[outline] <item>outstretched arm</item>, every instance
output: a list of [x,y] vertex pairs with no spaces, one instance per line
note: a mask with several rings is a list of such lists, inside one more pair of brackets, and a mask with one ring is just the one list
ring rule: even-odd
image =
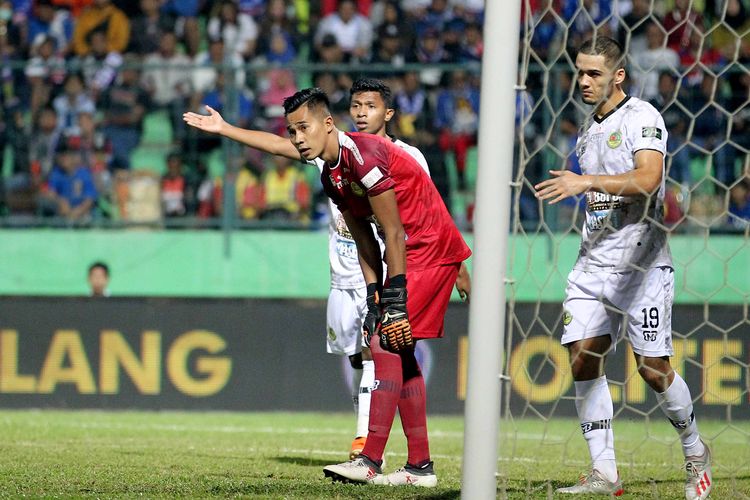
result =
[[663,154],[653,150],[641,150],[635,153],[635,169],[624,174],[612,175],[581,175],[565,170],[561,171],[551,170],[552,178],[539,183],[535,186],[537,199],[548,200],[551,205],[569,197],[589,191],[593,191],[621,196],[649,195],[657,190],[661,182],[663,170]]
[[192,112],[183,113],[183,120],[189,125],[209,133],[218,134],[241,143],[252,148],[271,154],[285,157],[295,160],[301,160],[300,154],[288,138],[262,131],[244,129],[228,124],[216,110],[207,105],[208,116]]

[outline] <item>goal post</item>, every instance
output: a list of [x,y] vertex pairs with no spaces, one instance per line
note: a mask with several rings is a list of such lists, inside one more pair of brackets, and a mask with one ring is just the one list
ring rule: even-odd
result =
[[478,142],[479,161],[476,184],[476,202],[474,227],[473,288],[469,322],[468,380],[465,419],[462,485],[462,499],[494,498],[496,490],[495,474],[498,454],[498,438],[500,399],[500,384],[498,375],[501,369],[505,308],[498,305],[505,302],[504,279],[506,275],[506,261],[510,214],[511,182],[511,166],[513,162],[513,137],[519,30],[520,3],[516,2],[486,2],[484,37],[485,44],[482,63],[481,102]]

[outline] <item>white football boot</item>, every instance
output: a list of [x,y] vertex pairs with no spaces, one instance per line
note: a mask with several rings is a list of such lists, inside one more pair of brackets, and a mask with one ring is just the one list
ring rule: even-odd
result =
[[377,484],[387,484],[386,476],[382,475],[382,468],[365,456],[361,455],[355,459],[343,463],[325,466],[323,470],[325,477],[330,477],[335,482],[354,483]]
[[578,484],[569,487],[559,488],[555,491],[558,493],[569,494],[598,494],[603,495],[618,496],[622,495],[624,491],[622,485],[619,475],[616,481],[612,482],[603,477],[598,470],[594,469],[587,476],[581,476]]
[[705,450],[703,456],[692,456],[686,457],[685,468],[687,475],[685,486],[685,496],[686,500],[705,500],[709,495],[713,485],[712,481],[711,460],[711,453],[707,445],[704,442]]
[[415,486],[431,488],[437,486],[437,477],[434,470],[432,461],[419,468],[408,464],[392,473],[387,475],[387,484],[394,486],[410,485]]

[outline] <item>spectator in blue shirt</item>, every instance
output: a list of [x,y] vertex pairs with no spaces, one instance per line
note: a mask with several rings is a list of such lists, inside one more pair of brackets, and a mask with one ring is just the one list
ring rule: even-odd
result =
[[473,78],[462,71],[454,71],[450,78],[450,87],[439,92],[437,99],[435,126],[440,131],[439,140],[440,147],[446,152],[450,151],[454,152],[458,178],[459,190],[463,191],[467,188],[465,180],[466,161],[469,148],[476,144],[478,126],[479,102],[479,89]]
[[729,193],[728,220],[730,226],[740,229],[744,229],[750,226],[750,178],[744,177],[731,188]]
[[161,7],[162,14],[176,18],[175,33],[180,40],[184,42],[188,55],[193,57],[197,54],[200,43],[200,35],[201,31],[198,22],[198,15],[205,2],[204,0],[166,0]]
[[[196,94],[193,109],[204,110],[207,105],[224,115],[233,111],[225,99],[225,72],[217,72],[214,84],[202,97]],[[190,148],[185,159],[187,164],[195,164],[203,156],[221,146],[221,141],[218,136],[198,133],[191,126],[187,132],[190,138],[189,142],[194,148]],[[255,115],[255,105],[252,95],[241,87],[236,93],[237,102],[235,123],[242,128],[250,128]]]
[[70,221],[85,221],[90,219],[97,198],[97,194],[92,175],[88,168],[81,165],[78,152],[64,143],[57,154],[57,164],[50,175],[48,183],[48,196],[54,202],[56,215],[65,217]]
[[[237,94],[237,116],[234,121],[241,127],[246,128],[250,126],[254,116],[254,104],[250,95],[241,89]],[[203,105],[207,105],[221,113],[226,113],[225,108],[226,105],[224,95],[225,78],[223,73],[217,73],[216,83],[214,88],[206,93],[203,99]]]
[[72,18],[66,10],[56,8],[51,0],[37,0],[36,5],[28,21],[28,36],[29,46],[38,43],[38,39],[47,36],[51,37],[55,42],[56,49],[63,55],[67,55],[74,30],[74,22]]

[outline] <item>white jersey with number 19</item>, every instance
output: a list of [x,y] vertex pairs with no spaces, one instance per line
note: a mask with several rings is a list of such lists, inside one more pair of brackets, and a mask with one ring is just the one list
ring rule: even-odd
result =
[[[661,185],[654,195],[620,196],[591,191],[586,194],[586,219],[583,229],[579,256],[574,268],[587,271],[621,272],[631,270],[673,266],[663,225],[663,203],[665,187],[664,174]],[[579,135],[576,147],[582,173],[592,175],[615,175],[627,173],[635,168],[635,154],[641,150],[654,150],[666,155],[667,132],[662,117],[653,106],[635,97],[626,97],[617,107],[601,118],[593,117],[589,125],[584,127]]]

